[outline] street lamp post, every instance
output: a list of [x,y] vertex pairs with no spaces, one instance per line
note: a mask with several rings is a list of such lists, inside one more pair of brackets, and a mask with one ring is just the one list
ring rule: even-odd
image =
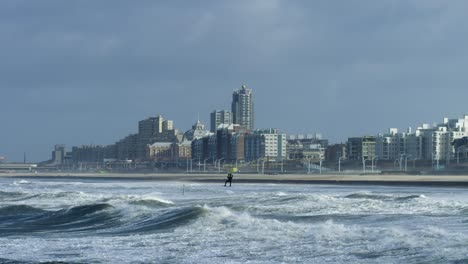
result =
[[191,174],[193,171],[193,161],[196,160],[200,160],[198,159],[191,159],[190,162],[190,170]]
[[365,166],[366,159],[363,157],[362,156],[363,170],[364,174],[366,171],[366,164]]
[[399,161],[399,168],[400,172],[402,170],[402,166],[403,156],[406,154],[400,154]]
[[408,158],[412,156],[411,154],[407,155],[405,157],[405,173],[407,170],[407,162]]
[[319,166],[320,170],[319,168],[319,173],[322,174],[322,159],[319,160],[319,164],[320,168]]
[[374,160],[378,161],[377,160],[378,156],[374,156],[376,157],[372,157],[371,162],[371,171],[374,172]]
[[339,157],[338,162],[338,171],[341,172],[341,161],[343,157]]
[[319,149],[319,173],[322,174],[322,164],[324,156],[324,149],[321,144],[318,145],[320,146]]
[[226,158],[221,158],[220,160],[219,158],[218,169],[219,174],[221,171],[221,161],[225,159]]
[[267,160],[263,160],[262,163],[262,174],[264,174],[264,165]]
[[206,159],[204,159],[204,165],[203,163],[204,167],[204,171],[206,174],[206,161],[210,159],[208,158]]

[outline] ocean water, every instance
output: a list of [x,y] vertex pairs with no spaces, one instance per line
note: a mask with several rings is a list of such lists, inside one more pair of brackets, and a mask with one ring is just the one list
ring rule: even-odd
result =
[[0,263],[45,263],[50,262],[73,263],[468,263],[468,189],[457,188],[401,187],[326,185],[240,184],[234,182],[232,187],[223,187],[224,181],[220,176],[220,183],[201,183],[92,179],[42,179],[0,178]]

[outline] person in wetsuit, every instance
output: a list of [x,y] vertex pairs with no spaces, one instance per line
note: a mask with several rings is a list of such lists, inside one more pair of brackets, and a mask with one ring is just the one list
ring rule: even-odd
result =
[[231,188],[232,180],[233,176],[232,173],[228,173],[227,178],[226,182],[225,180],[225,185],[224,185],[225,187],[228,182],[229,182],[230,185],[229,185]]

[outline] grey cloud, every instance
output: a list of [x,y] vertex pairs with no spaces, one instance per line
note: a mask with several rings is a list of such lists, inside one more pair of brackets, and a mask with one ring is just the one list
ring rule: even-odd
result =
[[[0,150],[19,160],[23,152],[16,147],[31,148],[32,156],[39,160],[47,158],[53,143],[72,145],[91,143],[109,143],[134,131],[138,120],[159,113],[175,121],[176,126],[183,130],[195,122],[198,111],[207,125],[208,112],[215,108],[229,108],[231,91],[243,83],[254,89],[257,125],[261,127],[276,127],[291,133],[320,131],[333,141],[345,141],[345,137],[378,132],[390,127],[404,127],[437,121],[444,116],[458,116],[466,112],[463,97],[466,84],[468,25],[464,11],[468,6],[465,1],[384,0],[380,1],[264,1],[139,1],[131,3],[127,1],[0,1],[0,91],[0,109],[9,115],[0,115],[1,123],[9,127],[0,140]],[[33,136],[28,136],[29,124],[18,120],[42,120],[31,122],[38,126]],[[20,138],[16,130],[22,130]]]

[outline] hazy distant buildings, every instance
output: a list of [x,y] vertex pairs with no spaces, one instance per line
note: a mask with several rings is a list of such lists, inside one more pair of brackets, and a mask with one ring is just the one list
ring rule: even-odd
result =
[[406,145],[406,139],[407,133],[399,133],[397,128],[390,128],[388,134],[381,134],[377,135],[375,145],[375,152],[378,159],[385,160],[395,160],[399,158],[406,153],[407,146]]
[[177,131],[173,127],[173,120],[166,120],[160,115],[157,116],[148,118],[144,120],[139,121],[138,126],[137,144],[136,159],[143,160],[147,158],[147,145],[152,144],[158,142],[172,142],[176,141],[177,137]]
[[343,160],[347,159],[346,152],[346,144],[338,143],[340,144],[336,144],[330,145],[326,148],[325,155],[325,160],[330,161],[339,161],[340,159]]
[[230,148],[229,156],[232,161],[243,160],[245,160],[245,133],[232,133],[230,136],[229,140]]
[[81,146],[72,148],[72,161],[75,163],[83,163],[81,162],[96,163],[102,162],[105,158],[106,152],[106,147],[101,145],[83,145]]
[[170,162],[174,161],[175,153],[175,151],[174,144],[170,142],[157,142],[148,146],[148,156],[149,160],[156,162]]
[[65,145],[55,145],[54,150],[52,153],[52,164],[55,165],[60,165],[64,163],[65,161],[65,157],[66,153],[65,149]]
[[238,124],[246,129],[250,130],[254,130],[254,111],[253,94],[251,89],[248,89],[244,84],[240,89],[235,91],[232,98],[232,107],[233,123]]
[[365,136],[361,137],[354,137],[348,138],[346,149],[347,151],[347,158],[351,160],[370,160],[376,156],[375,150],[376,138],[373,136]]
[[320,134],[316,134],[315,136],[311,134],[307,134],[306,136],[302,135],[291,135],[287,141],[287,152],[289,160],[305,160],[318,161],[324,159],[325,151],[328,146],[328,140],[322,139]]
[[456,150],[453,144],[455,140],[468,136],[468,115],[466,115],[460,119],[452,119],[444,118],[443,123],[432,126],[428,124],[424,124],[416,129],[413,133],[410,128],[406,133],[398,133],[398,130],[393,128],[386,134],[376,136],[376,154],[380,160],[395,160],[404,158],[408,158],[412,160],[427,160],[438,161],[443,160],[447,163],[456,158]]
[[139,155],[144,157],[146,154],[146,145],[145,147],[137,145],[140,143],[138,134],[131,134],[122,139],[115,143],[116,147],[116,152],[117,156],[115,158],[119,160],[136,160],[138,156]]
[[221,124],[225,124],[229,125],[233,123],[233,119],[232,112],[226,111],[224,110],[220,111],[216,110],[210,113],[210,132],[215,133],[217,129]]
[[197,139],[200,139],[210,134],[210,132],[206,130],[204,124],[202,123],[198,120],[192,127],[192,128],[184,133],[183,138],[181,142],[176,144],[176,149],[175,153],[176,157],[176,160],[183,160],[192,159],[193,157],[192,142]]

